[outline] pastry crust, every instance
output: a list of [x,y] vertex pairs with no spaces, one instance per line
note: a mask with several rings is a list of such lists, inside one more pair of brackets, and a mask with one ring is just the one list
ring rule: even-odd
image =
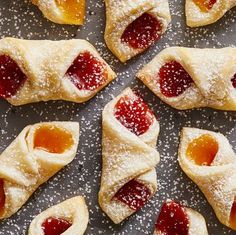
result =
[[56,205],[49,208],[38,215],[37,215],[31,223],[29,229],[28,235],[44,235],[44,233],[42,229],[42,225],[44,221],[48,218],[52,217],[65,219],[72,222],[72,225],[62,234],[65,235],[83,235],[87,227],[88,222],[89,218],[88,210],[84,199],[82,196],[77,196],[70,199],[68,199]]
[[[7,55],[15,61],[27,78],[24,84],[13,97],[7,99],[7,101],[13,105],[21,105],[35,102],[53,100],[65,100],[79,103],[84,102],[90,99],[99,91],[115,78],[116,75],[104,60],[100,56],[96,50],[91,44],[84,40],[77,39],[57,41],[39,40],[26,40],[11,38],[5,38],[0,40],[0,55]],[[89,52],[103,64],[106,75],[106,82],[94,90],[79,90],[67,77],[66,72],[78,55],[84,52]]]
[[[7,218],[19,210],[38,187],[45,182],[62,168],[73,160],[76,154],[79,138],[79,123],[75,122],[45,122],[27,126],[22,131],[16,138],[4,151],[0,156],[0,177],[4,182],[5,202],[3,210],[0,215],[0,219]],[[61,154],[57,153],[51,153],[42,149],[34,148],[34,136],[39,127],[58,128],[67,132],[70,133],[73,141],[71,146]]]
[[[236,73],[236,48],[231,48],[231,47],[219,49],[201,49],[178,47],[171,47],[165,49],[157,55],[154,59],[138,72],[137,76],[155,95],[174,108],[182,110],[203,107],[210,107],[215,109],[236,111],[236,91],[231,81]],[[175,97],[168,97],[162,94],[160,87],[159,78],[158,74],[161,67],[166,63],[171,61],[175,61],[181,64],[193,80],[193,84],[181,94]]]
[[[32,3],[36,5],[42,12],[45,17],[51,21],[55,23],[62,24],[81,25],[84,23],[85,7],[85,0],[36,0],[32,0]],[[76,12],[69,12],[72,13],[71,17],[67,17],[63,11],[67,11],[58,5],[60,4],[57,4],[61,1],[61,2],[65,1],[64,6],[68,6],[70,4],[75,4],[79,6],[80,4],[79,11],[76,15],[72,14],[75,13]],[[78,1],[78,4],[73,2]]]
[[159,132],[159,124],[155,118],[153,124],[149,127],[148,131],[138,137],[121,124],[114,115],[114,107],[120,98],[126,96],[130,97],[135,96],[131,89],[127,87],[121,94],[106,105],[103,111],[103,130],[102,145],[103,163],[101,183],[99,194],[99,203],[104,212],[112,219],[115,224],[119,223],[135,212],[135,211],[125,204],[113,198],[120,188],[133,179],[137,180],[149,188],[152,197],[157,190],[157,182],[155,168],[159,161],[159,154],[155,148],[157,139]]
[[[185,210],[188,217],[189,223],[189,228],[188,235],[208,235],[208,232],[206,222],[203,216],[198,212],[197,211],[190,208],[184,207]],[[158,228],[155,228],[154,233],[153,235],[166,235],[161,232],[156,229]]]
[[217,1],[210,10],[206,11],[202,11],[200,7],[192,0],[186,0],[185,12],[186,15],[187,25],[191,27],[197,27],[211,24],[217,21],[224,16],[225,13],[236,5],[236,0],[217,0]]
[[157,18],[157,19],[162,25],[162,34],[166,31],[167,27],[171,20],[169,8],[168,0],[105,0],[106,6],[106,19],[105,40],[108,47],[112,52],[120,61],[125,62],[133,57],[146,49],[135,49],[131,47],[126,43],[121,41],[121,37],[126,28],[130,24],[144,13],[148,13]]
[[[236,194],[236,157],[232,147],[229,143],[226,137],[221,134],[210,131],[193,128],[183,128],[181,136],[181,140],[179,148],[179,163],[182,169],[187,175],[191,179],[195,182],[204,194],[210,204],[213,208],[217,216],[221,223],[233,229],[230,223],[230,216],[231,210]],[[217,141],[219,148],[217,153],[213,161],[210,166],[205,166],[197,165],[191,160],[186,156],[186,150],[190,142],[206,133],[211,136]]]

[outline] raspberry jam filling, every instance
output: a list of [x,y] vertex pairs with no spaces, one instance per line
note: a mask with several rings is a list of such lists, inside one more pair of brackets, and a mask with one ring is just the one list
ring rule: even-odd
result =
[[152,45],[152,44],[160,38],[162,29],[162,25],[157,19],[157,18],[147,13],[145,13],[131,23],[125,30],[121,37],[121,41],[126,43],[131,47],[135,49],[145,49]]
[[53,126],[41,126],[35,131],[34,138],[34,148],[42,149],[43,150],[51,153],[55,153],[60,154],[64,152],[71,147],[73,143],[73,139],[71,133],[63,129]]
[[236,230],[236,198],[235,198],[231,209],[230,218],[230,224],[233,229]]
[[205,135],[202,135],[196,139],[195,139],[188,145],[187,152],[187,157],[193,161],[196,165],[205,166],[211,166],[212,163],[217,153],[219,148],[218,143],[212,136],[208,134],[203,134]]
[[79,21],[83,21],[85,8],[85,1],[83,0],[56,0],[56,3],[60,10],[63,15],[63,18],[68,21],[73,22]]
[[196,5],[204,12],[207,12],[212,9],[214,5],[217,1],[218,0],[193,0]]
[[236,88],[236,74],[235,74],[231,81],[234,88]]
[[162,208],[157,221],[156,224],[156,230],[162,234],[165,235],[188,235],[189,233],[189,221],[188,216],[184,207],[177,203],[172,201],[163,204]]
[[88,51],[80,54],[78,56],[73,62],[73,63],[67,71],[66,74],[74,85],[80,90],[88,90],[93,91],[104,84],[106,81],[107,75],[104,64],[95,57],[89,52]]
[[150,190],[143,184],[135,180],[131,180],[126,184],[115,194],[114,198],[124,203],[128,206],[133,210],[136,211],[143,207],[149,198],[150,198],[151,194]]
[[166,63],[160,68],[158,76],[159,76],[159,80],[160,88],[162,94],[167,97],[176,97],[180,95],[186,91],[193,83],[193,81],[189,74],[184,69],[181,64],[175,61],[171,61],[167,63]]
[[60,235],[65,232],[68,228],[72,226],[72,223],[64,219],[59,218],[49,217],[43,222],[42,226],[43,232],[44,230],[44,235]]
[[154,120],[154,115],[147,105],[140,97],[136,96],[132,97],[124,96],[119,99],[115,106],[115,114],[114,114],[116,118],[119,122],[133,133],[137,135],[138,136],[144,134],[149,128],[152,124]]
[[0,179],[0,215],[2,211],[3,212],[4,207],[5,203],[5,197],[4,184],[4,180],[2,179]]
[[15,61],[8,56],[6,55],[1,55],[0,58],[0,97],[5,98],[9,98],[15,95],[22,85],[23,85],[27,78],[26,76],[21,70]]

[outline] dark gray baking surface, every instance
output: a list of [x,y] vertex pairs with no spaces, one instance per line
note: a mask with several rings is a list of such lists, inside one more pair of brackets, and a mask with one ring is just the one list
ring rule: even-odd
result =
[[[0,37],[9,36],[21,37],[28,39],[67,39],[75,37],[89,39],[118,73],[118,79],[113,82],[93,99],[84,104],[75,104],[63,101],[40,103],[18,107],[13,107],[4,101],[0,101],[0,115],[1,119],[0,126],[0,151],[3,151],[26,125],[42,121],[65,120],[79,121],[81,125],[81,135],[78,153],[74,161],[40,188],[36,192],[18,213],[0,223],[0,235],[10,235],[27,234],[27,229],[33,217],[48,207],[74,195],[84,195],[89,206],[90,220],[86,234],[152,234],[154,222],[158,214],[162,202],[168,198],[177,200],[201,212],[206,218],[210,234],[214,235],[231,234],[236,234],[219,223],[205,198],[198,189],[182,172],[177,163],[177,152],[179,132],[183,126],[198,127],[221,132],[229,138],[232,145],[236,148],[236,113],[204,109],[185,111],[177,111],[164,104],[157,98],[140,82],[134,78],[137,70],[158,52],[169,45],[208,47],[219,47],[235,45],[236,33],[236,9],[230,11],[218,22],[211,26],[193,29],[187,28],[184,20],[184,0],[175,0],[170,2],[172,15],[172,26],[159,42],[144,54],[135,58],[126,65],[119,63],[109,52],[105,46],[103,38],[105,11],[102,0],[88,0],[87,15],[87,21],[84,27],[68,26],[56,25],[44,19],[38,9],[26,1],[20,0],[0,0]],[[97,201],[97,195],[99,188],[101,168],[101,112],[106,103],[121,92],[128,85],[140,91],[146,102],[148,102],[160,120],[161,131],[157,146],[161,156],[161,161],[157,168],[157,172],[160,188],[155,197],[140,211],[120,225],[114,225],[100,210]]]

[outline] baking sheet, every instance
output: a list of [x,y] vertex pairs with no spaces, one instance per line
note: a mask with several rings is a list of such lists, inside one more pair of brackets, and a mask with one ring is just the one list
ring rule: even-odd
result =
[[[78,152],[74,161],[62,170],[45,184],[41,186],[20,211],[8,219],[0,222],[0,235],[19,235],[27,234],[27,229],[34,216],[51,206],[75,195],[85,195],[89,209],[90,220],[86,234],[90,235],[101,234],[128,234],[137,235],[153,233],[154,225],[161,205],[167,198],[177,200],[201,212],[206,219],[210,234],[218,235],[227,234],[236,234],[232,231],[219,223],[215,216],[213,211],[200,191],[183,173],[177,163],[177,151],[180,131],[183,126],[189,126],[203,128],[215,131],[219,131],[227,136],[236,151],[236,113],[204,109],[185,111],[177,111],[164,104],[156,97],[139,81],[135,79],[135,74],[139,68],[152,59],[154,55],[167,46],[214,47],[235,46],[236,32],[236,9],[229,11],[220,21],[213,25],[194,29],[186,28],[184,13],[184,0],[174,0],[170,1],[172,17],[172,24],[162,39],[145,53],[124,65],[118,62],[105,46],[103,36],[105,21],[105,8],[102,0],[88,0],[86,24],[82,27],[57,25],[44,19],[38,9],[27,1],[19,0],[0,0],[0,37],[11,36],[29,39],[50,39],[54,40],[76,38],[89,39],[118,74],[118,78],[91,100],[83,105],[60,101],[33,104],[20,107],[13,107],[4,101],[0,100],[0,151],[4,150],[26,125],[42,121],[79,121],[81,126],[81,137]],[[156,194],[142,210],[132,216],[120,225],[115,225],[103,214],[98,205],[97,198],[99,188],[101,171],[101,112],[106,103],[121,92],[128,85],[140,92],[145,100],[155,112],[160,122],[161,130],[157,146],[161,156],[161,161],[157,168],[157,173],[159,185],[159,190]]]

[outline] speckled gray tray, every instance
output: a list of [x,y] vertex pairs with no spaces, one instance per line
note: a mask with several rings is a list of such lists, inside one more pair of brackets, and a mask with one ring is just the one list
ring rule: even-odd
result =
[[[138,69],[149,61],[160,51],[168,45],[176,45],[196,47],[219,47],[235,45],[236,33],[236,9],[230,11],[218,22],[212,26],[192,29],[186,27],[184,15],[184,0],[170,0],[172,19],[172,24],[168,31],[159,42],[145,53],[137,57],[124,66],[118,62],[105,46],[103,38],[105,12],[103,0],[88,0],[86,25],[82,27],[56,25],[43,18],[39,10],[28,2],[23,0],[0,0],[0,37],[11,36],[33,39],[50,39],[54,40],[74,38],[74,37],[87,39],[94,44],[107,61],[113,66],[118,74],[118,78],[91,100],[84,104],[75,104],[63,101],[40,103],[18,107],[13,107],[4,101],[0,100],[0,151],[3,151],[26,125],[42,121],[65,120],[79,121],[81,125],[81,135],[78,153],[74,161],[36,191],[36,192],[18,213],[0,223],[0,235],[19,235],[27,234],[27,229],[33,217],[43,210],[74,195],[84,195],[89,206],[90,220],[86,234],[94,235],[101,234],[152,234],[155,221],[162,202],[168,198],[177,200],[197,210],[203,214],[207,221],[210,235],[236,234],[219,223],[215,216],[213,211],[200,191],[183,173],[177,164],[177,151],[180,131],[183,126],[198,127],[221,132],[227,136],[236,150],[236,113],[230,112],[215,111],[208,109],[203,109],[187,111],[177,111],[164,104],[149,91],[142,83],[135,79],[135,74]],[[97,194],[99,189],[101,169],[101,112],[106,103],[121,92],[128,85],[140,91],[145,100],[151,107],[159,118],[161,131],[157,145],[161,155],[161,161],[157,168],[157,172],[160,189],[145,207],[120,225],[115,225],[103,214],[98,205]]]

